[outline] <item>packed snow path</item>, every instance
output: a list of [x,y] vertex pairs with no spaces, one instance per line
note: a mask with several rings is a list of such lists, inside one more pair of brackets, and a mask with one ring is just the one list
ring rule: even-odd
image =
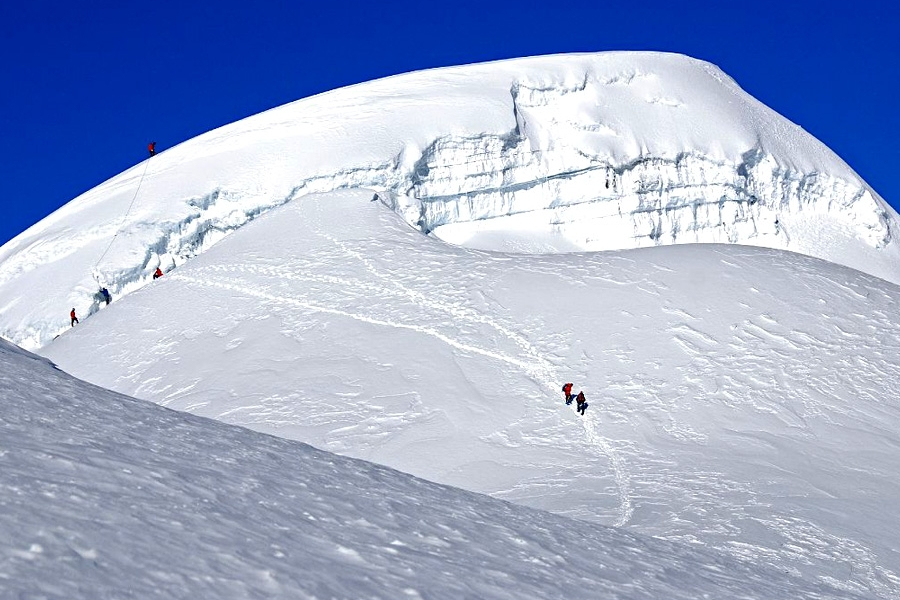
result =
[[[353,279],[345,279],[329,277],[315,278],[300,276],[274,269],[269,270],[241,268],[249,276],[242,279],[234,279],[224,274],[234,272],[226,268],[212,269],[219,272],[211,278],[175,275],[172,279],[219,288],[243,296],[255,297],[273,306],[276,311],[283,312],[296,308],[311,312],[339,316],[374,325],[408,330],[434,338],[464,353],[483,356],[486,360],[498,361],[522,372],[545,390],[546,395],[534,399],[544,405],[548,398],[558,397],[561,378],[553,373],[558,369],[537,355],[536,349],[526,340],[503,325],[469,307],[441,301],[429,300],[424,294],[409,289],[395,280],[391,280],[367,263],[366,268],[380,280],[391,281],[390,287],[398,289],[400,297],[407,297],[423,310],[431,309],[446,315],[447,322],[459,326],[476,327],[480,324],[486,325],[520,347],[528,358],[521,358],[457,339],[454,333],[443,333],[439,328],[401,321],[396,318],[376,316],[362,312],[350,312],[334,308],[339,299],[325,297],[311,302],[306,295],[292,296],[278,295],[259,290],[260,282],[267,288],[271,287],[271,278],[304,283],[314,282],[327,283],[331,289],[364,292],[372,298],[378,298],[388,306],[395,306],[399,299],[392,290]],[[616,525],[626,525],[632,511],[629,495],[627,470],[621,458],[616,453],[611,442],[597,432],[596,409],[584,418],[584,433],[588,448],[593,448],[608,459],[615,475],[620,507]],[[358,259],[365,262],[357,253],[347,252]]]
[[[718,548],[750,562],[767,564],[885,598],[899,598],[898,525],[883,509],[900,496],[900,408],[892,392],[900,379],[900,328],[894,320],[900,298],[896,285],[827,263],[782,252],[726,246],[695,246],[606,254],[530,256],[464,250],[421,236],[364,191],[305,198],[271,213],[150,287],[111,305],[49,346],[46,353],[77,376],[157,402],[394,467],[413,474],[571,516]],[[572,380],[592,401],[585,419],[563,404],[559,384]]]

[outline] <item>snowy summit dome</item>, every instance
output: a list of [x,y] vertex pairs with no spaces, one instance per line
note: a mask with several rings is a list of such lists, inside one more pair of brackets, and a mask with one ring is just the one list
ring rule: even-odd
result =
[[104,285],[117,297],[149,282],[155,269],[178,266],[265,211],[311,194],[347,188],[367,188],[419,230],[458,245],[491,250],[536,253],[609,250],[678,243],[737,243],[792,250],[848,266],[900,283],[900,258],[893,236],[898,216],[852,169],[820,142],[744,92],[731,78],[709,63],[674,54],[617,52],[539,57],[416,72],[339,89],[279,107],[207,133],[165,151],[90,190],[0,248],[0,335],[28,348],[41,347],[69,325],[62,304],[84,313],[97,309],[96,289]]

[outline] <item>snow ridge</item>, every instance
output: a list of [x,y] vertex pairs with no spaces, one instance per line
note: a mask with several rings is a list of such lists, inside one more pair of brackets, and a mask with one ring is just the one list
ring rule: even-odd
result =
[[381,466],[324,452],[309,446],[169,410],[91,386],[0,340],[0,392],[9,410],[1,421],[0,488],[4,511],[0,524],[0,561],[3,597],[80,599],[140,597],[241,599],[263,597],[308,598],[574,598],[719,597],[833,599],[863,597],[838,585],[806,581],[775,569],[739,562],[723,554],[562,517],[415,478]]

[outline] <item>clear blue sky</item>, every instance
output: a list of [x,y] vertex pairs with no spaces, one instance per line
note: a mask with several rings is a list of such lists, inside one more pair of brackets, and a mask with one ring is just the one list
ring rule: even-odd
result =
[[890,3],[750,2],[625,1],[616,3],[551,0],[415,2],[304,2],[300,0],[244,2],[95,0],[91,2],[20,0],[0,4],[0,175],[3,215],[0,221],[0,245],[81,193],[145,158],[147,142],[155,140],[161,150],[221,125],[312,94],[389,75],[427,68],[541,54],[614,50],[655,50],[679,52],[717,64],[747,91],[830,146],[895,207],[900,207],[900,183],[894,175],[898,160],[900,64],[900,11]]

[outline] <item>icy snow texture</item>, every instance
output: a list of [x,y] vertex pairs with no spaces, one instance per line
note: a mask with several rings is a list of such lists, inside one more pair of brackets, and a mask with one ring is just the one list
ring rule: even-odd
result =
[[0,598],[111,598],[220,599],[273,598],[406,598],[563,599],[586,598],[794,598],[813,599],[862,597],[819,582],[806,582],[773,569],[741,563],[722,554],[569,519],[420,480],[393,470],[141,402],[78,381],[0,340],[0,396],[4,401],[0,441]]
[[263,212],[311,193],[366,186],[420,230],[469,247],[535,252],[612,249],[687,242],[730,242],[788,249],[844,264],[900,283],[900,251],[893,237],[898,215],[843,162],[814,138],[747,95],[715,66],[679,55],[652,53],[603,53],[541,57],[419,72],[348,87],[280,107],[204,134],[154,157],[77,198],[0,249],[0,335],[28,348],[39,348],[65,329],[70,306],[83,315],[97,310],[96,284],[106,285],[117,299],[147,283],[154,268],[178,266]]

